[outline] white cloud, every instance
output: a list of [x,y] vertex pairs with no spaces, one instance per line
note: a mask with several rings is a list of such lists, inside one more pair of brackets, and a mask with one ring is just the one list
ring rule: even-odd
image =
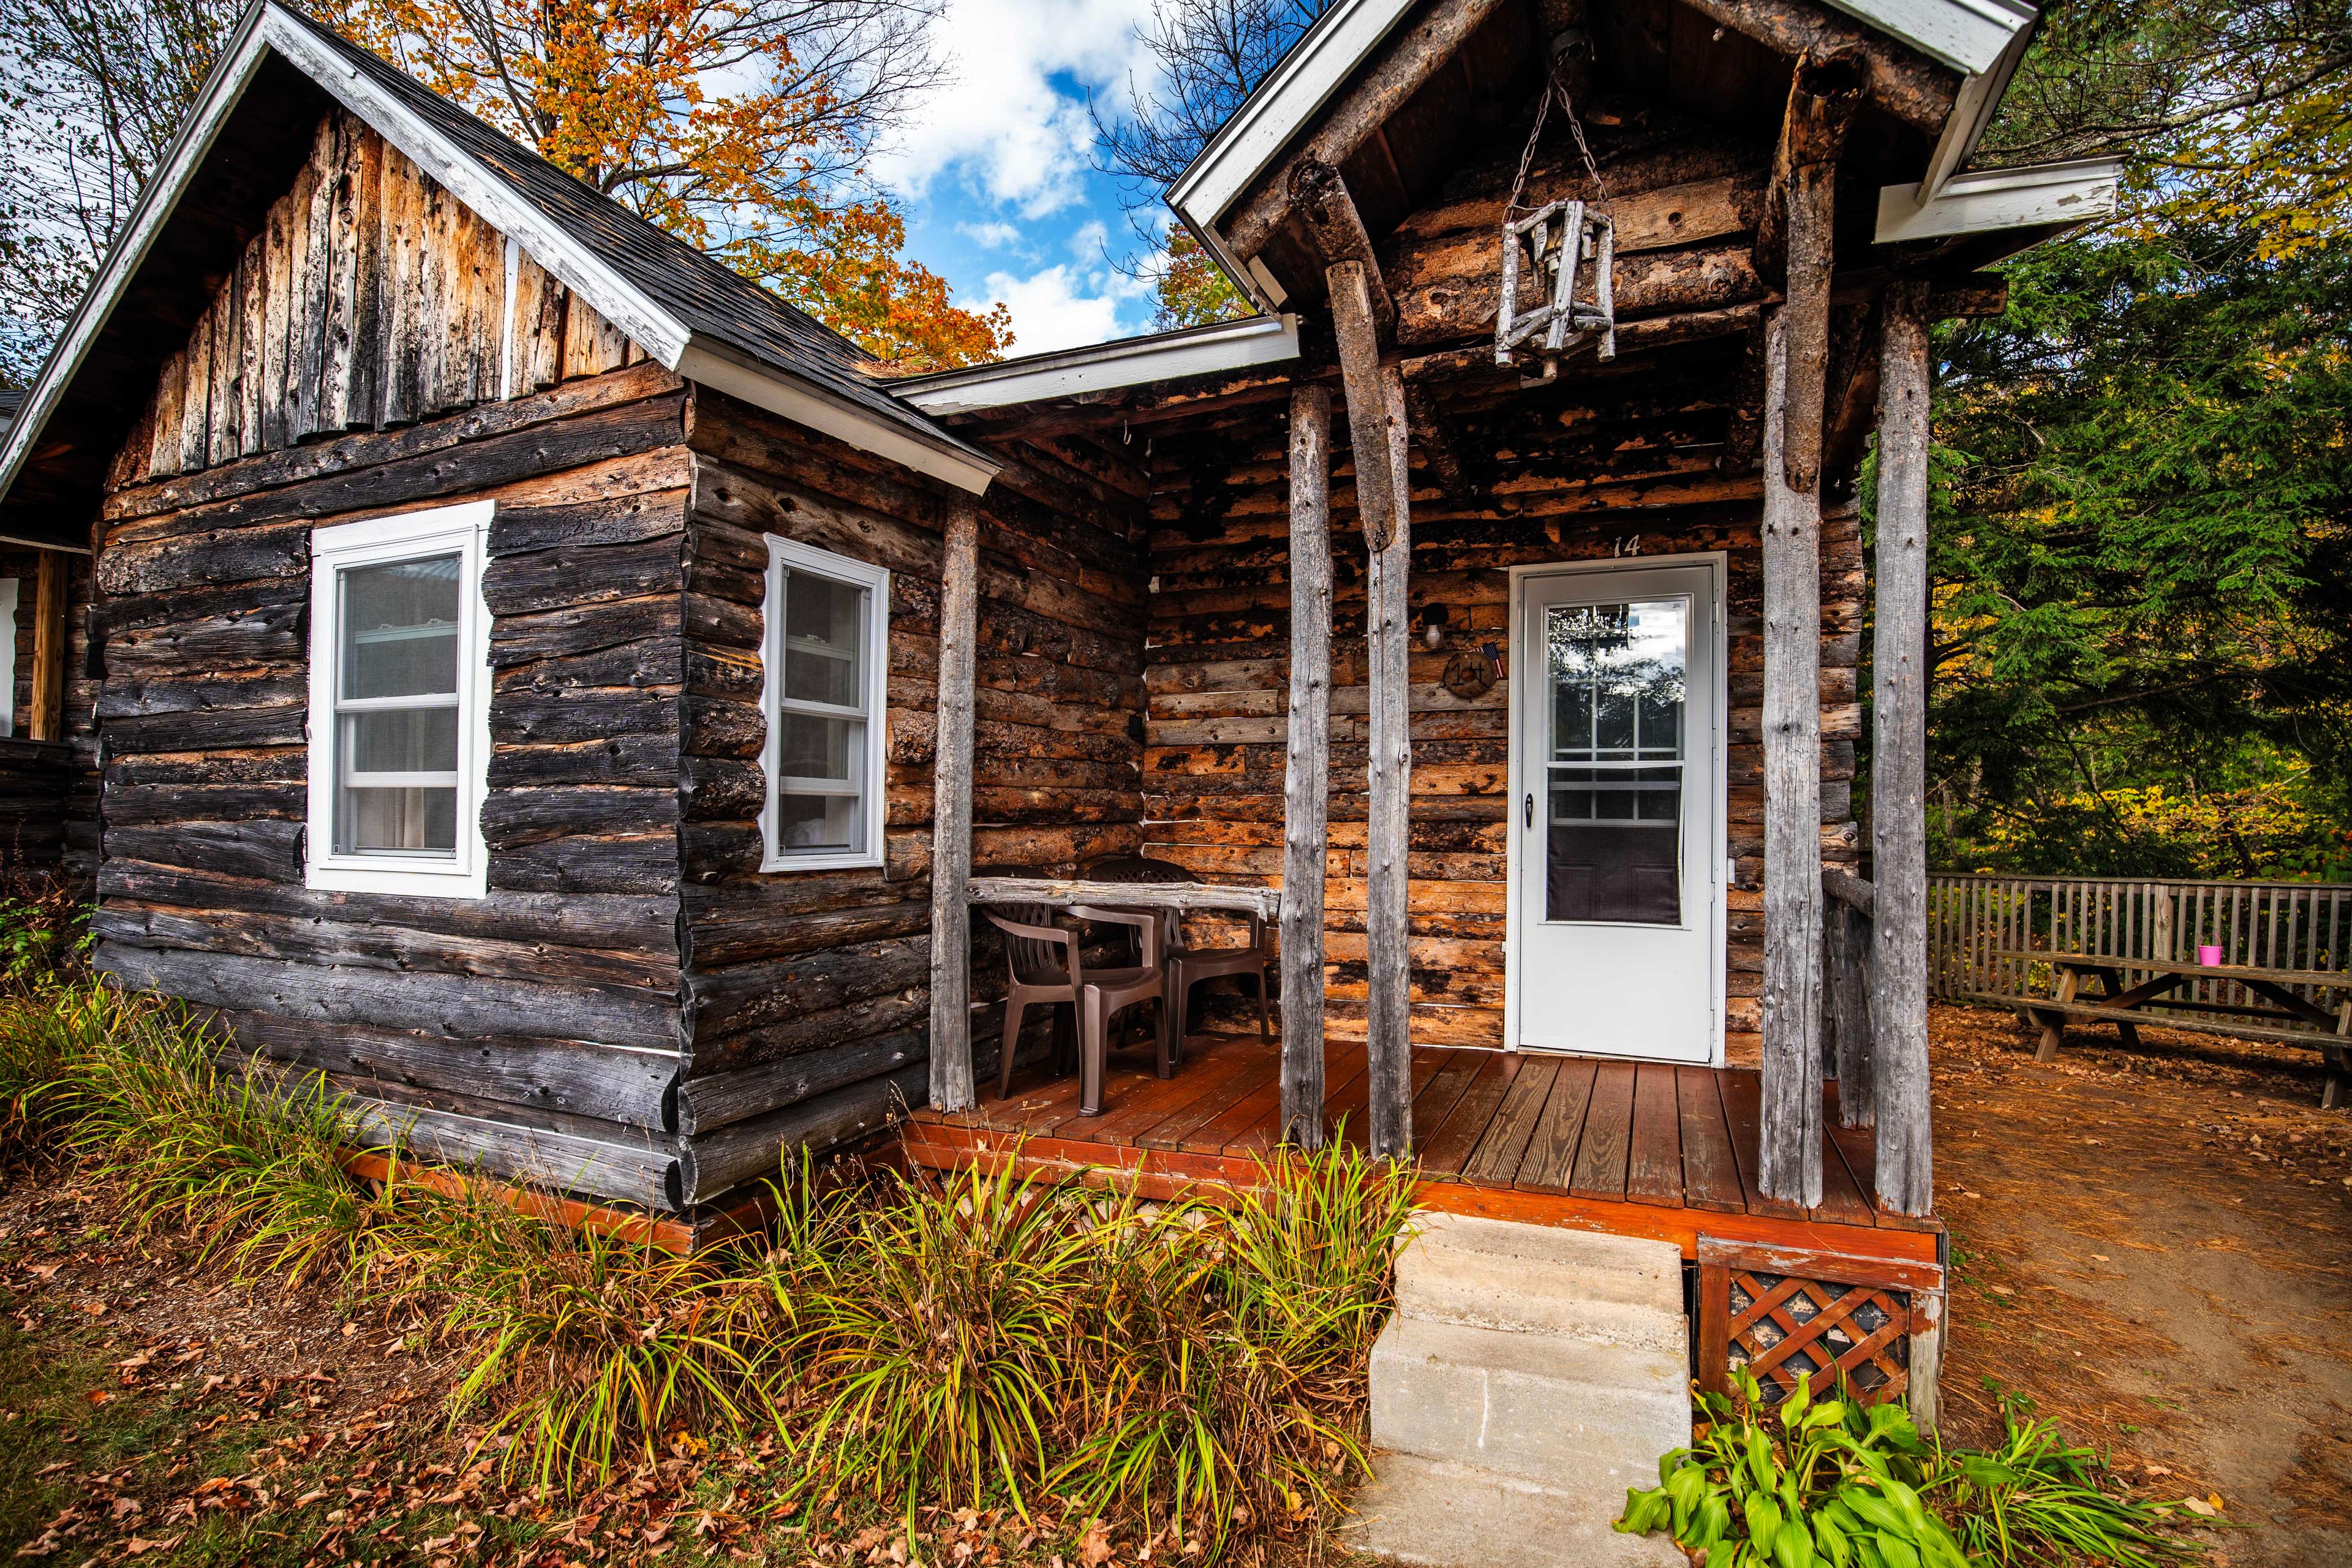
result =
[[1025,355],[1098,343],[1124,335],[1117,319],[1122,294],[1116,275],[1087,277],[1066,264],[1051,267],[1024,279],[1002,271],[988,275],[984,305],[1003,304],[1010,312],[1014,337],[1013,353]]
[[1022,230],[1015,225],[999,221],[958,223],[956,226],[958,232],[984,248],[995,249],[1015,245],[1022,237]]
[[1068,243],[1070,251],[1083,262],[1097,262],[1106,255],[1108,232],[1106,225],[1098,218],[1084,224],[1071,235]]
[[[1081,93],[1087,89],[1121,95],[1129,68],[1140,69],[1146,58],[1134,36],[1136,22],[1149,15],[1150,0],[950,0],[933,39],[951,75],[873,165],[877,176],[904,195],[920,199],[935,178],[950,172],[971,183],[989,201],[1035,219],[1079,199],[1092,146],[1093,128]],[[1076,94],[1055,83],[1056,76],[1079,86]]]

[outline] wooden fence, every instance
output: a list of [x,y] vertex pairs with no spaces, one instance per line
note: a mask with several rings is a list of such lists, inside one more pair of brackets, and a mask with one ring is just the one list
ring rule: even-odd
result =
[[[2050,996],[2053,976],[2048,964],[1997,955],[2031,949],[2118,957],[2128,981],[2131,959],[2194,963],[2200,945],[2218,945],[2225,965],[2323,971],[2352,969],[2352,883],[2105,879],[2102,879],[1933,873],[1929,879],[1930,994],[1947,999]],[[2252,1001],[2235,982],[2201,977],[2169,998],[2196,1012],[2199,1004],[2244,1005]]]

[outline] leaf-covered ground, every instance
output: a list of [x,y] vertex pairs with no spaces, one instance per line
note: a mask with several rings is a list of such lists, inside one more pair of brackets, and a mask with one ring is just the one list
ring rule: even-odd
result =
[[[0,1556],[53,1564],[533,1564],[761,1563],[839,1568],[909,1561],[1079,1568],[1167,1561],[1169,1550],[1062,1522],[968,1513],[919,1518],[914,1533],[835,1508],[782,1518],[772,1510],[773,1455],[675,1444],[663,1463],[591,1496],[563,1500],[508,1481],[442,1414],[457,1370],[435,1360],[421,1322],[355,1307],[332,1289],[246,1290],[197,1266],[169,1238],[122,1235],[107,1192],[55,1170],[15,1173],[0,1197]],[[2226,1568],[2352,1561],[2352,1113],[2317,1110],[2318,1070],[2310,1054],[2150,1029],[2139,1052],[2123,1052],[2105,1031],[2077,1031],[2054,1067],[2034,1064],[2029,1037],[2003,1013],[1937,1010],[1938,1203],[1953,1231],[1955,1272],[1947,1432],[1963,1441],[1988,1441],[1998,1429],[1988,1378],[2059,1418],[2069,1436],[2114,1449],[2122,1475],[2148,1497],[2217,1501],[2233,1526],[2214,1537]],[[1271,1554],[1285,1568],[1311,1566],[1327,1548],[1308,1539]]]
[[1950,1437],[1980,1443],[1998,1429],[1988,1382],[2029,1395],[2074,1439],[2114,1450],[2120,1473],[2152,1498],[2217,1500],[2232,1526],[2215,1534],[2215,1561],[2235,1568],[2352,1563],[2352,1111],[2317,1110],[2321,1074],[2314,1051],[2144,1028],[2142,1048],[2126,1052],[2105,1026],[2072,1028],[2057,1063],[2035,1064],[2032,1036],[2006,1013],[1940,1007],[1936,1013],[1937,1205],[1952,1234],[1954,1274],[1947,1389]]

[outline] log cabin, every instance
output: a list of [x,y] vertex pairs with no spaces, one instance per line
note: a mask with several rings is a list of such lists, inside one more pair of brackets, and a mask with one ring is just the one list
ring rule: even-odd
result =
[[[30,732],[79,758],[65,841],[95,889],[100,967],[206,1011],[241,1053],[317,1070],[419,1151],[701,1226],[789,1155],[898,1131],[908,1162],[1106,1173],[1151,1195],[1245,1180],[1266,1150],[1341,1138],[1418,1164],[1429,1209],[1665,1246],[1699,1371],[1838,1366],[1932,1413],[1944,1255],[1933,1204],[1926,1031],[1924,806],[1927,425],[1935,321],[2002,308],[1997,261],[2112,206],[2113,166],[1969,167],[2034,19],[2014,0],[1339,0],[1206,146],[1169,200],[1255,308],[1247,318],[1097,347],[892,380],[841,339],[291,10],[259,0],[26,401],[0,456],[0,529],[39,606],[18,640]],[[1116,1073],[1098,1116],[1044,1070],[1044,1032],[1001,1039],[1002,950],[971,910],[1010,899],[1172,903],[1203,944],[1248,910],[1278,925],[1279,1046],[1234,1031],[1218,997],[1181,1071]],[[1137,854],[1183,867],[1190,883],[1109,889],[1087,868]],[[1868,680],[1873,787],[1866,831],[1853,800]],[[1866,538],[1856,478],[1875,438],[1878,521]],[[1023,1053],[1019,1093],[981,1089],[1003,1048]]]

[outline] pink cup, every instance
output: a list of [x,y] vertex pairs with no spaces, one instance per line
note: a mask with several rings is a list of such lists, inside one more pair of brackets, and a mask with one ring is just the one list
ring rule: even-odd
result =
[[2213,944],[2204,944],[2198,947],[2198,963],[2202,967],[2219,967],[2222,962],[2222,950],[2221,946]]

